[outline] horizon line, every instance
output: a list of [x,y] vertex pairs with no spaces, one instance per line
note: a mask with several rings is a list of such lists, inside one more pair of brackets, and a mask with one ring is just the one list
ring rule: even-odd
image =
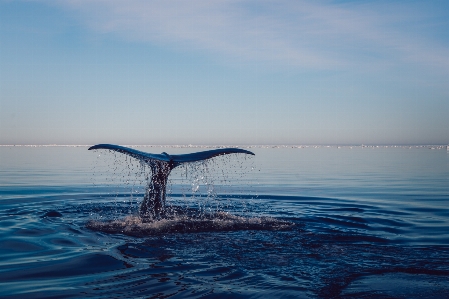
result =
[[[367,144],[363,143],[361,144],[125,144],[122,146],[133,147],[175,147],[190,148],[213,147],[290,147],[294,148],[303,147],[426,147],[430,146],[437,147],[449,147],[449,143],[427,144]],[[0,144],[0,147],[89,147],[93,145],[87,144]]]

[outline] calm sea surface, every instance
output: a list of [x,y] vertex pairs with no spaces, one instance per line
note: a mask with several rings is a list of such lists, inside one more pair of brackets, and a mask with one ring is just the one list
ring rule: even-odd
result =
[[[81,147],[0,147],[0,298],[449,298],[449,153],[445,147],[282,147],[278,148],[250,147],[256,156],[237,154],[214,158],[205,163],[196,163],[174,169],[170,177],[167,206],[193,210],[200,215],[228,215],[207,220],[214,225],[207,227],[200,222],[181,220],[153,223],[151,229],[141,230],[146,224],[129,222],[135,218],[144,191],[149,170],[132,158],[105,150],[91,151]],[[208,148],[138,147],[144,152],[176,154],[201,151]],[[101,226],[110,223],[121,224],[106,232]],[[248,221],[258,222],[261,226],[249,227]]]

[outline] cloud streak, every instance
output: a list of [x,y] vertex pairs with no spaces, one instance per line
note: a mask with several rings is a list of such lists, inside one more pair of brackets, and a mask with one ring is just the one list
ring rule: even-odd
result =
[[176,0],[172,1],[157,0],[153,1],[131,0],[126,1],[112,0],[64,0],[57,3],[76,12],[85,24],[97,32],[118,34],[123,38],[146,42],[171,45],[176,48],[205,51],[222,55],[238,61],[263,61],[282,66],[290,66],[308,69],[341,69],[359,67],[373,69],[401,64],[413,64],[445,72],[449,67],[447,40],[442,42],[428,38],[425,30],[416,30],[416,26],[432,26],[432,16],[421,9],[419,5],[412,7],[408,4],[381,2],[338,4],[328,1],[274,1],[268,0],[254,1],[236,0],[214,1],[205,0],[191,1]]

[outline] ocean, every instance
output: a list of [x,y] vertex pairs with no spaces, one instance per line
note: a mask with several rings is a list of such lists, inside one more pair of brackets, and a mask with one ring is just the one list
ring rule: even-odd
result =
[[[443,146],[243,146],[256,155],[232,154],[175,168],[170,175],[166,206],[180,215],[150,223],[139,222],[138,212],[150,171],[145,165],[128,156],[106,150],[88,151],[86,146],[0,146],[0,298],[449,298],[449,151]],[[142,146],[135,149],[147,152],[177,154],[204,151],[212,148],[195,146]]]

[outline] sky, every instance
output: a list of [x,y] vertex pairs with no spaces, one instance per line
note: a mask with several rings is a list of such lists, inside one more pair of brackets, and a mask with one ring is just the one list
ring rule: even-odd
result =
[[109,143],[126,145],[151,144],[230,144],[240,145],[259,144],[406,144],[449,144],[449,1],[390,1],[213,0],[147,0],[48,0],[10,1],[0,0],[0,144],[88,144]]

